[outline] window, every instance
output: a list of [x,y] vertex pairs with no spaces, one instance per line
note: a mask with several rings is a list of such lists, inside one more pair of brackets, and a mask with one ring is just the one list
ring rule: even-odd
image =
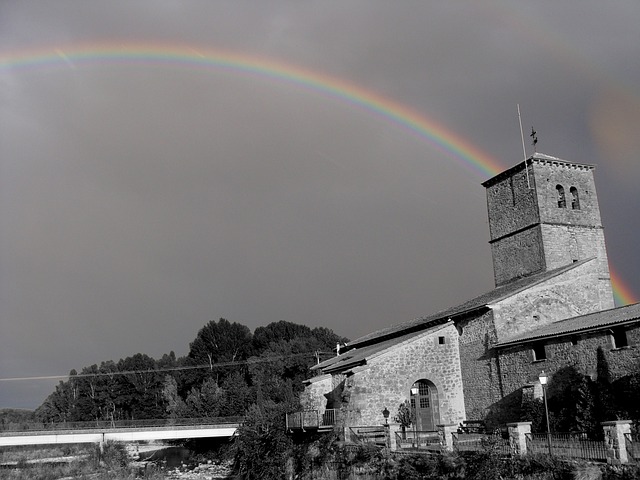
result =
[[543,344],[535,344],[533,347],[533,360],[536,361],[546,360],[546,356],[545,345]]
[[556,186],[557,194],[557,200],[558,208],[566,208],[566,201],[564,189],[562,185],[558,185]]
[[420,408],[428,408],[430,407],[429,398],[428,396],[424,397],[420,397]]
[[419,388],[419,395],[429,395],[429,387],[427,383],[425,382],[419,382],[418,386]]
[[411,408],[414,409],[416,408],[415,398],[411,398],[410,403],[411,401]]
[[572,197],[571,206],[573,210],[580,210],[580,204],[579,200],[578,191],[576,187],[572,187],[571,186],[570,191]]
[[628,346],[628,341],[625,329],[621,328],[613,329],[611,334],[612,340],[612,345],[614,349],[624,348]]
[[438,343],[441,345],[445,344],[445,337],[443,336],[439,336],[438,339]]

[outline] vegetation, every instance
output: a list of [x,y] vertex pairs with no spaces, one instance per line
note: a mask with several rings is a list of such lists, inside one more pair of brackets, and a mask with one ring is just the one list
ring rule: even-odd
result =
[[[595,479],[622,480],[639,478],[640,468],[634,465],[622,466],[598,465],[585,462],[572,462],[555,457],[543,456],[529,456],[505,458],[490,448],[480,452],[431,454],[396,454],[364,444],[356,446],[338,446],[335,442],[323,448],[324,454],[320,462],[314,460],[318,454],[319,439],[298,450],[298,457],[293,457],[299,470],[288,472],[291,478],[299,478],[305,480],[432,480],[440,479],[459,480],[493,480],[506,479],[533,480],[572,480],[579,479],[588,480]],[[274,476],[263,476],[259,478],[287,478],[280,472]],[[301,460],[300,450],[305,451],[306,463]]]
[[[448,478],[453,479],[534,479],[595,478],[612,479],[637,478],[640,474],[637,467],[586,466],[547,457],[525,457],[506,460],[489,448],[482,452],[462,455],[396,455],[369,445],[344,446],[334,434],[293,436],[285,431],[284,414],[300,409],[299,394],[303,387],[302,381],[311,375],[309,368],[331,352],[336,343],[346,341],[327,329],[309,327],[281,321],[259,328],[252,334],[246,326],[222,319],[205,324],[198,332],[186,356],[177,359],[173,351],[157,360],[141,353],[117,361],[107,361],[72,372],[67,382],[61,382],[36,412],[0,411],[0,422],[4,425],[38,420],[45,423],[239,416],[245,417],[239,435],[227,453],[234,459],[236,471],[244,479],[298,478],[310,480],[349,479],[375,480]],[[547,388],[551,427],[555,431],[581,431],[596,436],[601,433],[600,422],[623,417],[638,421],[640,416],[640,367],[630,375],[612,382],[604,353],[599,350],[597,374],[591,379],[570,366],[555,373]],[[132,471],[120,446],[108,445],[101,458],[95,451],[68,465],[43,468],[33,466],[2,478],[83,478],[91,471],[91,478],[133,478],[141,472]],[[522,404],[521,419],[533,421],[532,431],[547,431],[543,401],[530,399]],[[410,403],[399,404],[394,420],[406,428],[415,422]],[[146,471],[145,478],[160,479],[164,476],[156,471]],[[16,460],[25,464],[28,459],[15,450]],[[195,442],[193,448],[203,447]]]
[[[612,382],[606,356],[600,346],[597,351],[597,366],[594,378],[582,374],[574,367],[566,367],[557,371],[552,377],[547,389],[550,431],[561,432],[585,432],[592,438],[602,438],[602,422],[619,419],[631,420],[638,427],[640,423],[640,363],[631,373]],[[543,399],[524,398],[521,410],[521,419],[532,422],[532,432],[546,432],[546,420]]]
[[45,423],[134,420],[172,418],[243,416],[251,405],[268,401],[290,404],[302,389],[302,380],[310,375],[309,369],[322,355],[329,356],[336,343],[345,339],[324,328],[312,328],[282,321],[258,328],[253,335],[246,326],[222,319],[207,323],[197,334],[186,357],[177,358],[172,351],[158,360],[140,353],[115,362],[111,360],[70,372],[69,380],[61,382],[34,414],[38,420]]

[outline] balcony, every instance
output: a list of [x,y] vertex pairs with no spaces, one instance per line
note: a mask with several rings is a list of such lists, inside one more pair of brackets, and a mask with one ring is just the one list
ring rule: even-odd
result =
[[317,410],[311,410],[299,412],[289,413],[286,416],[286,430],[291,433],[296,432],[314,431],[321,432],[327,432],[332,431],[336,423],[338,412],[336,409],[328,409],[321,413]]

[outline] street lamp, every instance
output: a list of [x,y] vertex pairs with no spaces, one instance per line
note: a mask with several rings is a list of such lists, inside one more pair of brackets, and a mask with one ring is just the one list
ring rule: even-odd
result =
[[549,453],[550,457],[552,454],[552,450],[550,436],[550,429],[548,408],[547,404],[546,389],[546,385],[548,380],[548,376],[545,373],[543,369],[538,377],[543,390],[543,394],[545,410],[547,430],[547,440]]
[[417,427],[416,422],[417,424],[417,400],[416,396],[418,395],[419,391],[418,386],[414,384],[410,389],[412,397],[414,397],[412,400],[412,410],[413,416],[412,420],[414,433],[414,444],[417,449],[419,447],[418,440]]
[[388,410],[385,405],[383,412],[382,410],[382,413],[385,420],[385,425],[388,424],[388,419],[390,414],[389,410]]

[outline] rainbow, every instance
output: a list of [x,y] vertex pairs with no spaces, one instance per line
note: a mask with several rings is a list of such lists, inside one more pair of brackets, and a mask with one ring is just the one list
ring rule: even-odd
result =
[[[420,137],[436,148],[482,177],[492,177],[504,169],[498,161],[445,126],[425,114],[361,86],[342,79],[280,61],[227,50],[204,48],[188,45],[171,45],[136,43],[99,43],[40,48],[13,53],[0,54],[0,74],[49,67],[73,67],[77,65],[110,63],[139,64],[163,64],[190,67],[211,68],[276,80],[312,90],[344,101],[374,115],[399,126]],[[634,296],[618,275],[612,271],[611,276],[616,303],[624,305],[635,302]]]

